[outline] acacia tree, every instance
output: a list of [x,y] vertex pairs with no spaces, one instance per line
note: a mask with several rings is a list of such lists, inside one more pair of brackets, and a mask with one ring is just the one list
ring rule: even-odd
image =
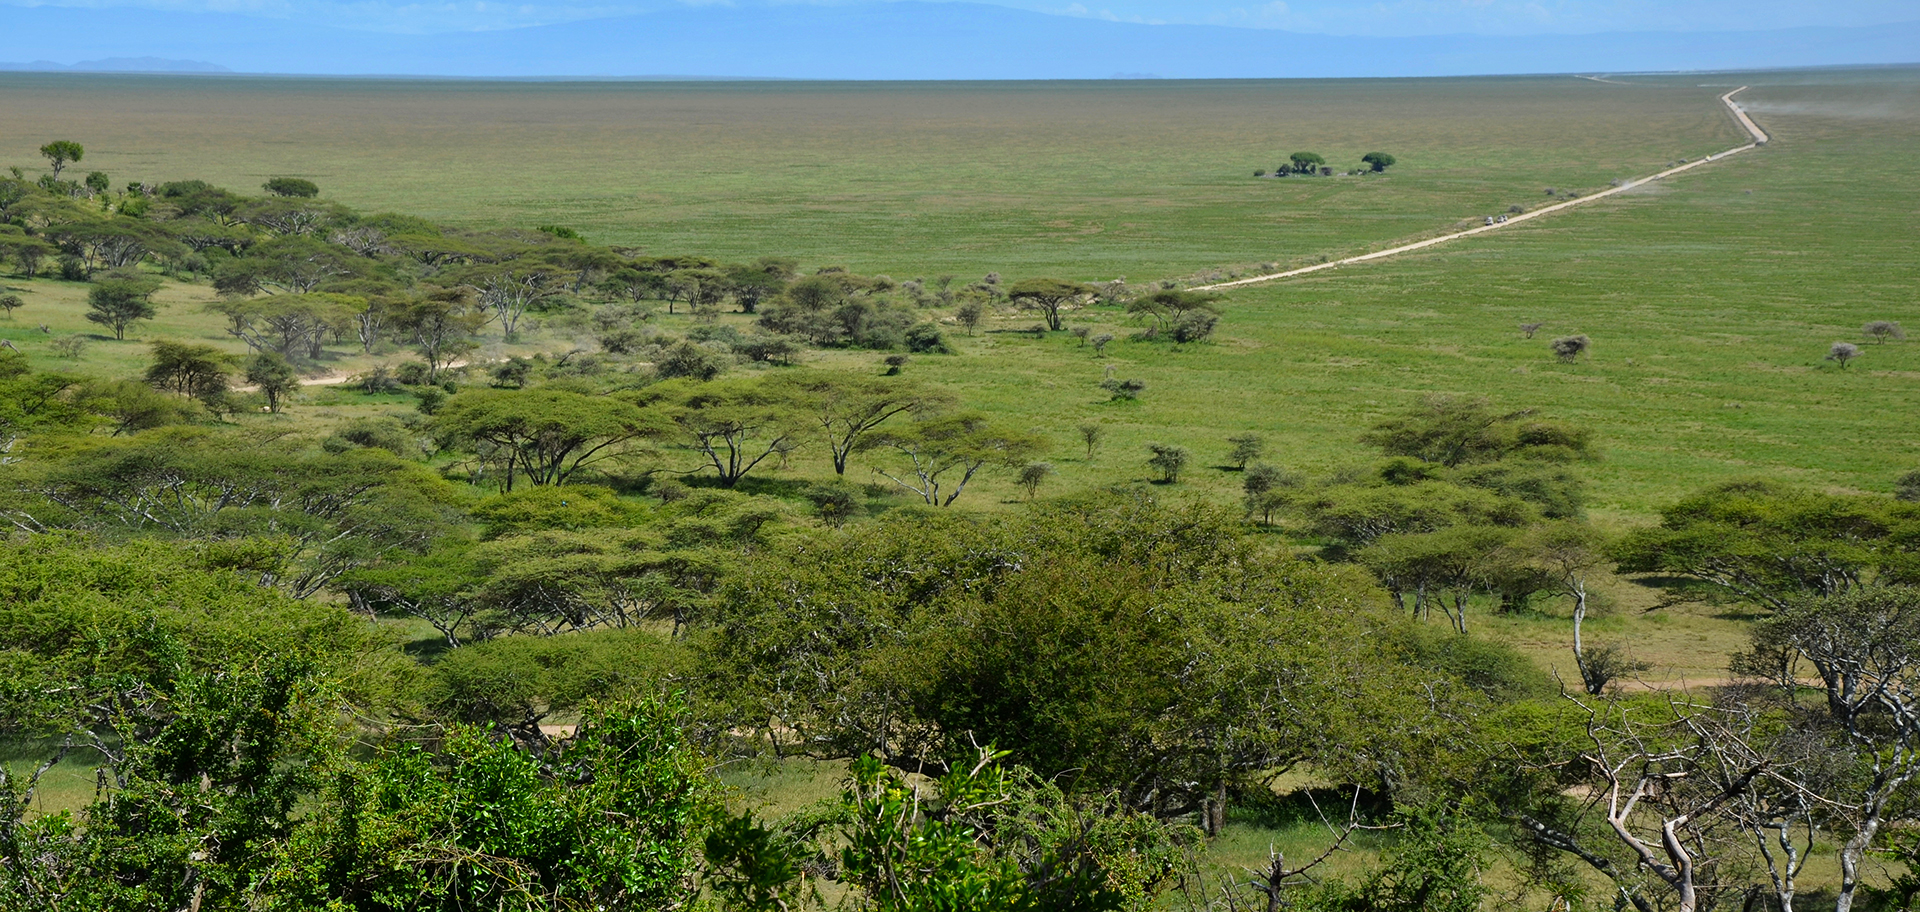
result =
[[1265,778],[1309,760],[1324,773],[1377,781],[1396,760],[1445,728],[1418,699],[1400,702],[1418,689],[1402,664],[1378,660],[1377,640],[1363,629],[1378,615],[1352,610],[1364,596],[1357,578],[1263,554],[1237,535],[1238,518],[1211,507],[1166,508],[1139,496],[1112,494],[1040,506],[1018,516],[995,519],[937,510],[898,511],[840,532],[785,539],[772,559],[751,562],[722,580],[701,646],[717,698],[733,709],[728,722],[817,757],[873,755],[895,768],[939,774],[975,742],[996,744],[1042,775],[1080,793],[1113,791],[1122,804],[1163,818],[1198,812],[1211,828],[1223,821],[1231,784],[1257,790]]
[[1877,320],[1867,323],[1863,328],[1863,333],[1877,342],[1884,343],[1889,340],[1902,340],[1906,338],[1903,330],[1899,323],[1885,320]]
[[1406,594],[1412,593],[1411,617],[1428,619],[1432,606],[1439,605],[1456,633],[1467,634],[1466,607],[1474,593],[1492,588],[1493,569],[1486,556],[1497,551],[1513,534],[1513,530],[1479,525],[1458,525],[1432,531],[1383,535],[1356,554],[1356,559],[1375,573],[1400,608],[1407,610]]
[[1757,480],[1718,485],[1663,510],[1661,525],[1627,534],[1612,550],[1623,572],[1664,574],[1682,578],[1705,595],[1740,599],[1773,611],[1786,611],[1801,598],[1834,596],[1862,586],[1902,578],[1906,557],[1902,543],[1920,530],[1920,519],[1882,498],[1825,494]]
[[1147,449],[1152,453],[1146,464],[1161,474],[1161,482],[1167,484],[1177,483],[1181,473],[1190,461],[1190,452],[1183,447],[1157,443],[1147,443]]
[[228,300],[211,305],[210,309],[225,315],[228,320],[227,333],[246,343],[254,351],[271,352],[290,359],[316,360],[322,356],[324,343],[367,306],[362,299],[332,294],[291,294],[255,299]]
[[272,177],[262,185],[263,189],[274,196],[300,198],[312,198],[318,196],[319,188],[313,181],[291,177]]
[[248,296],[265,291],[302,294],[314,291],[323,284],[352,274],[363,265],[351,252],[313,237],[289,234],[249,248],[245,255],[222,263],[214,274],[214,288],[224,296]]
[[715,472],[722,487],[732,488],[768,458],[792,452],[806,427],[785,391],[750,380],[720,380],[701,383],[676,379],[647,390],[647,401],[664,404],[671,421],[679,428],[683,442],[696,451]]
[[1903,792],[1920,773],[1920,591],[1903,587],[1867,587],[1830,596],[1798,600],[1759,626],[1754,635],[1754,651],[1736,662],[1736,669],[1759,675],[1777,688],[1784,706],[1794,706],[1793,696],[1803,684],[1803,668],[1810,666],[1820,682],[1826,705],[1824,724],[1847,749],[1856,771],[1838,782],[1848,793],[1827,795],[1826,806],[1838,809],[1843,828],[1851,831],[1839,851],[1841,882],[1835,912],[1850,911],[1861,880],[1861,867],[1883,829],[1903,810]]
[[526,260],[479,268],[465,277],[465,283],[473,292],[476,301],[483,310],[490,311],[498,319],[505,334],[512,336],[527,311],[562,293],[565,287],[554,265],[533,260]]
[[233,553],[234,564],[263,585],[279,587],[298,597],[308,597],[343,573],[398,551],[419,547],[449,532],[451,489],[429,471],[376,448],[357,448],[336,455],[312,450],[305,442],[213,435],[197,429],[166,428],[97,447],[48,469],[30,498],[10,513],[9,520],[29,530],[112,530],[117,533],[194,540],[235,541],[253,536],[254,544]]
[[841,373],[813,372],[779,377],[772,382],[786,392],[798,412],[819,430],[828,445],[836,474],[844,477],[849,459],[869,433],[897,416],[926,414],[951,405],[951,396],[910,381]]
[[1295,173],[1312,174],[1325,164],[1325,160],[1321,155],[1311,152],[1294,152],[1289,157],[1291,168]]
[[1062,311],[1066,307],[1095,293],[1096,289],[1088,284],[1052,278],[1032,278],[1015,283],[1009,290],[1009,299],[1021,309],[1040,311],[1044,315],[1048,328],[1053,331],[1060,331],[1063,327]]
[[260,352],[248,361],[245,370],[245,380],[256,388],[267,398],[269,412],[279,413],[287,398],[299,388],[299,375],[285,358],[275,352]]
[[1581,334],[1572,336],[1557,338],[1550,342],[1550,349],[1561,362],[1572,363],[1591,348],[1591,341],[1588,336]]
[[56,140],[40,147],[40,154],[49,161],[53,178],[57,181],[62,170],[70,163],[76,163],[84,158],[84,150],[81,144],[68,140]]
[[1535,410],[1495,411],[1485,398],[1431,396],[1409,411],[1380,420],[1360,438],[1361,442],[1378,447],[1389,456],[1408,456],[1447,467],[1494,462],[1513,458],[1552,462],[1566,462],[1592,455],[1590,431],[1536,415]]
[[1586,715],[1583,751],[1569,761],[1584,768],[1586,785],[1581,813],[1597,815],[1608,840],[1627,850],[1631,863],[1621,866],[1568,819],[1524,813],[1520,818],[1535,841],[1544,846],[1575,856],[1614,883],[1618,907],[1629,905],[1642,912],[1654,912],[1656,905],[1641,887],[1636,874],[1650,875],[1671,891],[1674,912],[1687,912],[1712,907],[1713,872],[1722,856],[1733,851],[1732,841],[1721,834],[1734,822],[1728,812],[1768,773],[1768,759],[1749,753],[1722,751],[1725,745],[1699,717],[1702,709],[1670,698],[1660,703],[1634,703],[1616,699],[1588,705],[1568,696]]
[[1370,166],[1371,171],[1378,173],[1397,163],[1395,157],[1390,154],[1382,152],[1370,152],[1361,157],[1361,162]]
[[[694,607],[702,604],[726,562],[725,550],[717,547],[669,547],[656,530],[604,529],[579,532],[551,531],[503,537],[474,547],[473,597],[489,612],[488,621],[498,628],[548,636],[597,629],[625,629],[670,619],[676,636],[687,626]],[[771,521],[778,512],[758,505],[732,517],[750,527],[755,520]]]
[[889,449],[906,461],[906,472],[876,472],[920,496],[929,505],[950,506],[981,470],[994,466],[1017,468],[1043,453],[1047,444],[1039,436],[995,427],[980,413],[927,417],[908,426],[875,431],[863,438],[858,447],[863,450]]
[[659,433],[660,427],[638,407],[618,399],[560,390],[471,389],[449,398],[435,415],[433,427],[445,442],[482,451],[483,458],[502,465],[503,488],[511,492],[516,476],[523,475],[534,485],[563,485],[583,467],[624,455],[630,442]]
[[1130,301],[1127,306],[1128,313],[1153,319],[1155,330],[1170,330],[1192,316],[1202,314],[1219,315],[1221,310],[1217,303],[1219,296],[1215,294],[1174,289],[1167,289]]
[[484,311],[475,306],[470,296],[463,290],[443,289],[396,305],[393,321],[415,344],[428,364],[430,381],[437,379],[439,372],[476,347],[473,337],[488,319]]
[[1260,458],[1265,450],[1265,443],[1262,437],[1254,432],[1228,437],[1228,442],[1233,445],[1227,460],[1243,472],[1250,463]]
[[155,388],[198,400],[212,406],[228,392],[229,375],[234,366],[234,358],[212,346],[160,341],[153,344],[153,361],[145,375],[147,382]]
[[153,319],[158,311],[150,297],[161,288],[161,281],[148,277],[130,274],[113,276],[101,279],[89,291],[88,299],[89,309],[84,317],[89,321],[112,329],[116,340],[124,340],[126,330],[133,322]]
[[1494,556],[1495,560],[1515,565],[1533,574],[1572,601],[1573,654],[1586,692],[1590,695],[1600,695],[1617,669],[1608,667],[1612,663],[1595,661],[1585,644],[1583,627],[1589,608],[1588,578],[1603,570],[1609,559],[1604,534],[1584,523],[1560,522],[1533,526],[1506,543],[1502,553]]
[[463,637],[473,638],[472,621],[482,608],[472,591],[478,577],[466,542],[439,542],[431,551],[354,570],[335,580],[335,587],[348,596],[355,608],[364,612],[386,611],[421,620],[438,632],[449,650],[464,646]]

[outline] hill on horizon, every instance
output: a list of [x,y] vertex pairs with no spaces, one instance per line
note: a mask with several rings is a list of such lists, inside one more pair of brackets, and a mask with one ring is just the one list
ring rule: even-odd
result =
[[[505,30],[424,35],[366,32],[234,14],[0,6],[0,60],[37,60],[37,64],[0,64],[5,69],[212,71],[289,75],[396,75],[489,78],[652,76],[876,80],[1395,77],[1711,70],[1890,64],[1920,61],[1920,22],[1857,28],[1801,28],[1746,32],[1616,33],[1526,36],[1450,35],[1398,38],[1348,37],[1199,25],[1150,25],[1051,15],[971,3],[897,2],[760,8],[709,6]],[[89,60],[72,66],[44,63],[53,60]]]

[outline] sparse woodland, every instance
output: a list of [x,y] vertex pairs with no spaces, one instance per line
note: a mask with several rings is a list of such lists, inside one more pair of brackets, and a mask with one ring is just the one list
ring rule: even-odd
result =
[[[1108,445],[1099,422],[1051,433],[994,418],[967,393],[914,376],[992,318],[1102,357],[1115,336],[1078,320],[1097,306],[1144,344],[1211,346],[1231,302],[1177,287],[1025,276],[887,278],[770,255],[739,262],[592,245],[564,226],[476,232],[334,204],[313,181],[275,177],[255,196],[192,181],[114,186],[73,143],[51,143],[46,176],[0,178],[0,253],[13,277],[80,287],[96,332],[0,350],[0,908],[23,910],[935,910],[1899,909],[1920,895],[1920,508],[1909,476],[1894,497],[1734,480],[1668,505],[1656,525],[1621,533],[1591,522],[1587,482],[1607,444],[1593,429],[1514,401],[1411,395],[1383,420],[1352,428],[1348,465],[1325,474],[1272,463],[1261,435],[1158,441],[1136,454],[1139,480],[1060,490],[1052,462]],[[1664,605],[1709,604],[1751,620],[1750,637],[1719,680],[1690,688],[1642,685],[1633,643],[1608,632],[1603,584],[1625,574],[1658,579]],[[801,765],[833,770],[833,791],[774,814],[743,806],[720,771]],[[1547,609],[1563,618],[1577,679],[1556,679],[1480,625]],[[1214,863],[1208,847],[1244,819],[1287,821],[1320,841],[1254,867]],[[163,288],[204,288],[224,340],[148,338]],[[369,407],[319,421],[301,387],[346,360],[365,366],[340,383]],[[113,376],[67,369],[87,344],[139,351],[140,367]],[[1126,409],[1157,390],[1113,368],[1084,392]],[[1234,502],[1186,494],[1201,471],[1235,473]],[[1537,345],[1542,362],[1587,358],[1593,341],[1579,334]],[[43,299],[7,294],[0,319],[33,323]],[[1905,339],[1896,322],[1863,328],[1875,345]],[[1843,369],[1862,348],[1836,342],[1828,357]],[[991,503],[988,483],[1025,496]]]

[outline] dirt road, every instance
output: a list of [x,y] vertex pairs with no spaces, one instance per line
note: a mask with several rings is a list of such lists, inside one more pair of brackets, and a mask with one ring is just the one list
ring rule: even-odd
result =
[[[339,385],[352,381],[356,375],[342,374],[316,378],[302,378],[299,382],[300,387]],[[443,371],[467,366],[469,362],[465,361],[455,361],[443,366]],[[253,392],[259,390],[257,385],[233,387],[234,392]]]
[[1742,86],[1721,96],[1721,100],[1753,140],[1747,144],[1676,166],[1647,177],[1625,182],[1605,190],[1509,217],[1506,222],[1498,222],[1362,255],[1291,270],[1197,287],[1195,291],[1211,291],[1267,282],[1380,259],[1427,248],[1453,240],[1495,231],[1627,191],[1766,144],[1768,137],[1732,99],[1748,86]]

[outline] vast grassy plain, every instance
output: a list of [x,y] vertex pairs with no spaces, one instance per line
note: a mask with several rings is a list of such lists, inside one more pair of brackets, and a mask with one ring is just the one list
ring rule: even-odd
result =
[[[732,257],[778,254],[904,278],[917,274],[1058,273],[1086,280],[1155,277],[1230,263],[1255,263],[1354,250],[1531,201],[1546,186],[1587,189],[1736,144],[1741,134],[1699,80],[1629,88],[1568,77],[1428,80],[1019,83],[505,83],[0,74],[7,110],[0,163],[32,164],[44,136],[70,137],[88,146],[86,165],[129,180],[202,179],[248,191],[272,175],[313,178],[328,196],[365,211],[394,210],[464,225],[569,224],[596,242]],[[1253,180],[1299,150],[1314,150],[1345,171],[1371,150],[1391,151],[1402,161],[1385,179]]]
[[[1059,438],[1063,486],[1144,478],[1137,456],[1148,439],[1192,445],[1205,464],[1235,431],[1265,433],[1280,463],[1315,473],[1357,456],[1356,429],[1428,392],[1473,393],[1579,420],[1599,429],[1608,457],[1592,469],[1601,518],[1634,523],[1686,492],[1736,474],[1773,474],[1840,490],[1885,490],[1895,473],[1920,462],[1920,444],[1906,425],[1920,392],[1920,348],[1878,345],[1846,371],[1821,360],[1830,342],[1856,339],[1865,320],[1916,318],[1918,180],[1899,164],[1920,129],[1920,72],[1887,70],[1587,80],[1571,78],[1224,83],[950,84],[406,83],[342,80],[2,76],[13,116],[0,161],[32,164],[34,143],[58,134],[88,141],[87,167],[145,181],[200,176],[244,189],[272,174],[308,174],[340,201],[476,225],[577,224],[598,241],[732,257],[779,253],[904,277],[939,273],[1190,279],[1336,255],[1445,229],[1465,217],[1544,199],[1544,186],[1589,188],[1733,145],[1740,136],[1714,98],[1729,85],[1753,84],[1742,99],[1776,138],[1767,148],[1556,217],[1394,260],[1233,291],[1217,342],[1183,349],[1123,340],[1134,329],[1117,310],[1073,315],[1124,337],[1099,358],[1066,336],[1038,340],[1005,331],[1033,323],[1009,312],[949,358],[921,358],[912,369]],[[1402,158],[1386,176],[1255,180],[1289,148],[1316,148],[1338,163],[1378,146]],[[36,281],[55,308],[26,307],[0,336],[32,343],[37,322],[78,331],[79,288]],[[205,289],[180,286],[148,336],[219,337],[217,320],[195,312]],[[1108,405],[1096,385],[1107,367],[1150,383],[1141,403]],[[1554,363],[1542,340],[1571,332],[1594,337],[1593,355],[1574,366]],[[1090,419],[1112,427],[1094,459],[1070,459],[1072,425]],[[86,360],[122,375],[141,355],[97,344]],[[1229,491],[1230,474],[1198,472],[1194,487]],[[1542,339],[1522,339],[1516,324],[1544,320]],[[821,360],[865,365],[872,355],[827,354]]]
[[[306,175],[338,201],[473,226],[570,224],[598,242],[735,258],[780,254],[903,278],[952,274],[1186,281],[1352,254],[1544,198],[1544,187],[1588,190],[1738,144],[1742,137],[1715,98],[1732,86],[1773,140],[1767,147],[1567,213],[1385,262],[1232,291],[1214,341],[1181,347],[1126,338],[1138,328],[1115,308],[1073,312],[1067,323],[1121,336],[1100,357],[1068,334],[1030,335],[1034,315],[1003,311],[972,335],[949,329],[957,354],[916,356],[906,370],[1055,443],[1047,493],[1147,480],[1146,442],[1189,446],[1198,463],[1172,491],[1226,501],[1237,495],[1240,475],[1222,468],[1229,435],[1255,430],[1268,440],[1270,461],[1316,476],[1367,457],[1359,430],[1431,392],[1476,395],[1594,427],[1604,456],[1588,467],[1594,519],[1613,530],[1651,522],[1664,505],[1715,482],[1760,475],[1833,491],[1884,492],[1920,458],[1920,340],[1874,345],[1846,369],[1822,359],[1833,341],[1858,341],[1865,321],[1898,320],[1920,335],[1920,175],[1909,163],[1920,129],[1920,69],[1692,76],[1398,81],[944,85],[426,83],[0,75],[9,109],[0,162],[31,165],[46,138],[75,138],[116,182],[200,177],[248,191],[270,175]],[[1658,593],[1632,580],[1606,583],[1595,635],[1630,642],[1653,680],[1714,681],[1744,634],[1746,617],[1703,607],[1640,615]],[[118,377],[138,372],[148,338],[223,339],[207,288],[169,284],[161,317],[126,344],[97,339],[71,368]],[[48,336],[80,331],[85,285],[8,279],[29,302],[0,332],[49,368]],[[1549,613],[1473,621],[1572,679],[1565,622]],[[1401,162],[1384,176],[1258,180],[1251,175],[1301,148],[1351,166],[1364,151],[1390,150]],[[289,418],[246,416],[243,421],[330,421],[403,401],[314,388]],[[1222,860],[1255,862],[1272,840],[1305,852],[1320,835],[1241,823],[1214,850]],[[821,792],[834,770],[787,770],[771,780],[738,779],[777,805]],[[996,510],[1024,499],[1006,478],[990,478],[962,504]],[[1593,337],[1593,352],[1572,365],[1555,362],[1545,340],[1578,332]],[[1109,372],[1148,383],[1139,402],[1111,402],[1097,385]],[[810,353],[818,365],[876,371],[877,353]],[[776,482],[827,477],[825,460],[803,452]],[[536,333],[520,348],[491,347],[482,356],[568,347],[573,339]],[[1107,429],[1091,456],[1080,448],[1074,426],[1090,421]],[[333,367],[349,373],[377,359],[343,358]],[[1545,322],[1538,338],[1521,338],[1520,322]]]

